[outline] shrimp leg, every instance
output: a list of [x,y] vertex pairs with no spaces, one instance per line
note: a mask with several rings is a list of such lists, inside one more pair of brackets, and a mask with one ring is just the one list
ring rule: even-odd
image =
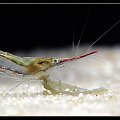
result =
[[42,85],[43,85],[45,89],[49,90],[51,93],[51,94],[55,95],[59,94],[74,95],[79,95],[80,93],[87,94],[95,94],[95,95],[99,94],[103,94],[108,91],[107,89],[103,88],[90,89],[86,89],[74,86],[64,83],[54,81],[50,80],[49,75],[46,75],[41,77],[42,81]]

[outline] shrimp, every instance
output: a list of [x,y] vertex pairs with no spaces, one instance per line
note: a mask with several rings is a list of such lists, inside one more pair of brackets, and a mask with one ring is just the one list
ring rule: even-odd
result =
[[42,94],[60,94],[75,95],[79,95],[80,93],[87,94],[94,94],[103,93],[109,90],[102,88],[93,89],[91,90],[82,88],[75,86],[70,85],[65,83],[53,81],[51,80],[48,73],[47,72],[48,70],[57,66],[64,65],[62,64],[68,63],[72,61],[80,59],[90,55],[94,54],[98,52],[97,50],[90,52],[86,54],[83,54],[91,47],[106,34],[113,28],[118,24],[120,23],[120,21],[118,21],[102,35],[93,43],[86,49],[81,53],[81,55],[70,57],[72,58],[49,58],[31,57],[21,57],[11,54],[7,52],[0,51],[0,71],[2,71],[8,73],[8,71],[13,73],[16,74],[20,74],[23,79],[34,78],[40,81],[43,86],[46,90],[42,92],[44,93]]
[[[5,70],[8,70],[15,73],[15,74],[19,74],[23,75],[22,79],[23,78],[25,79],[34,77],[35,79],[40,80],[45,89],[50,91],[51,94],[65,94],[74,95],[78,95],[78,93],[89,93],[92,91],[89,91],[86,89],[81,88],[67,84],[63,83],[61,83],[50,80],[48,73],[47,75],[47,70],[48,70],[55,67],[55,66],[59,66],[67,62],[68,62],[83,58],[90,55],[97,53],[98,52],[97,50],[86,54],[78,56],[76,56],[69,58],[44,58],[34,57],[36,58],[28,57],[19,57],[15,55],[11,54],[7,52],[0,51],[1,62],[2,64],[0,66],[4,66],[3,65],[5,66],[0,68],[5,72],[8,72]],[[2,62],[2,58],[3,59],[5,63],[5,58],[8,61],[10,61],[19,66],[19,69],[12,65],[13,66],[12,70],[9,66]],[[48,93],[50,92],[45,91],[42,93]],[[25,69],[20,69],[20,67],[24,68]]]

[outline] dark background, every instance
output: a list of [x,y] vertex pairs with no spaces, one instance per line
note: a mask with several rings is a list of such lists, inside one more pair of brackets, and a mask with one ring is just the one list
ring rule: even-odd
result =
[[[88,4],[82,5],[84,4],[68,4],[70,5],[62,4],[58,4],[54,5],[48,4],[31,4],[27,5],[23,4],[5,5],[0,4],[0,49],[4,51],[12,52],[16,50],[23,50],[27,51],[32,49],[41,48],[56,48],[67,47],[72,46],[73,36],[73,30],[74,32],[74,38],[76,45],[78,41],[82,32],[89,11],[89,16],[86,28],[82,38],[81,45],[83,44],[92,43],[114,24],[119,20],[120,20],[120,6],[119,4],[107,5],[100,4],[96,5],[92,4],[86,5]],[[104,45],[111,46],[120,44],[120,24],[114,28],[99,41],[94,45]]]

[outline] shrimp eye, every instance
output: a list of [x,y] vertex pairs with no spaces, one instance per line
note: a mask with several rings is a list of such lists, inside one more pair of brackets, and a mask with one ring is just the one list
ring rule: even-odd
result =
[[54,58],[53,63],[58,63],[59,61],[59,59],[55,59]]
[[54,60],[55,63],[59,62],[57,61],[59,60]]

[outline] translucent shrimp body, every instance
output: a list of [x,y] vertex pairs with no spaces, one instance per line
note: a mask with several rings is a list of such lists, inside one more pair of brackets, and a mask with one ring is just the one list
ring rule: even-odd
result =
[[46,58],[40,58],[24,57],[20,57],[13,55],[12,54],[1,51],[0,54],[0,71],[1,71],[7,74],[21,78],[23,80],[40,80],[40,81],[45,89],[50,92],[45,92],[45,91],[42,93],[57,94],[62,94],[73,95],[77,95],[80,93],[88,94],[93,93],[97,93],[105,91],[107,89],[99,89],[89,90],[82,88],[80,88],[76,86],[74,86],[67,84],[59,82],[52,81],[50,78],[48,72],[47,74],[47,70],[53,67],[61,65],[67,62],[69,62],[75,60],[80,59],[87,56],[98,52],[99,51],[94,51],[84,55],[76,56],[75,56],[71,58],[62,58],[58,59],[52,58],[44,59]]

